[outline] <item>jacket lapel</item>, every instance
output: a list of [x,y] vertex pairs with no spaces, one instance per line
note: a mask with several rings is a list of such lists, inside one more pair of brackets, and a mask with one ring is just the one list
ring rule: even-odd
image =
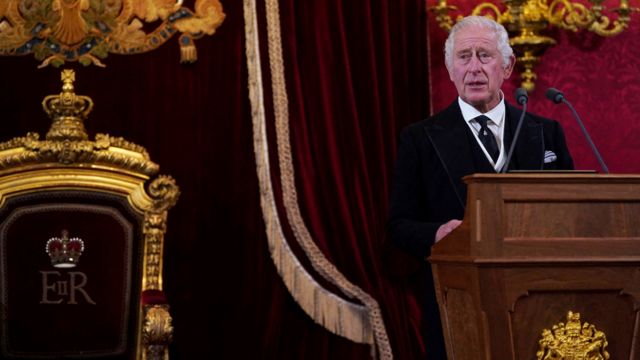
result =
[[473,136],[465,123],[456,100],[456,101],[425,126],[425,130],[437,151],[439,156],[455,184],[459,194],[466,194],[466,188],[461,177],[477,172],[473,154],[475,150],[470,147],[475,143],[469,142],[469,135]]

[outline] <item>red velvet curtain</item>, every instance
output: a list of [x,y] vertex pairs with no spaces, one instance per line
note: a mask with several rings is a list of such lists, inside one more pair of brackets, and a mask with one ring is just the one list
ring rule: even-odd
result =
[[[170,356],[176,359],[195,359],[200,357],[262,359],[348,359],[369,357],[369,348],[335,336],[314,323],[297,305],[285,288],[270,258],[260,206],[252,139],[252,129],[244,48],[242,0],[222,1],[227,17],[215,35],[198,40],[198,63],[180,66],[176,38],[155,52],[134,56],[108,56],[105,69],[69,64],[64,67],[76,69],[76,93],[91,96],[97,105],[86,124],[91,137],[100,132],[122,137],[146,147],[153,161],[161,164],[161,173],[174,175],[183,193],[177,205],[170,212],[165,252],[164,283],[174,320],[175,334]],[[416,359],[424,354],[417,332],[420,311],[408,290],[412,286],[411,267],[386,244],[385,233],[388,191],[394,163],[397,131],[403,126],[428,114],[426,15],[424,0],[350,0],[304,1],[280,0],[285,69],[290,106],[291,138],[298,191],[304,218],[319,247],[346,277],[376,298],[382,309],[396,359]],[[0,133],[2,142],[35,130],[44,137],[50,122],[39,107],[44,95],[60,93],[59,68],[36,69],[38,62],[30,57],[0,58],[0,106],[3,123]]]
[[329,259],[353,282],[375,297],[381,305],[396,358],[417,358],[422,350],[417,337],[419,310],[410,297],[407,303],[407,291],[411,277],[392,261],[411,261],[394,252],[385,242],[385,225],[387,213],[387,196],[394,165],[397,131],[404,125],[424,117],[428,110],[428,91],[426,45],[426,12],[424,1],[375,1],[361,0],[346,2],[338,0],[303,2],[291,0],[280,1],[285,70],[289,96],[291,137],[298,188],[303,214],[313,237]]

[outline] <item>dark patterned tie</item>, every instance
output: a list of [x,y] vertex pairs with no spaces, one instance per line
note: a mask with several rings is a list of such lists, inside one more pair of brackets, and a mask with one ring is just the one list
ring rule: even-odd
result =
[[479,132],[478,137],[491,157],[496,162],[498,158],[500,153],[495,136],[488,127],[487,124],[488,120],[490,120],[487,116],[481,115],[473,119],[480,124],[481,127]]

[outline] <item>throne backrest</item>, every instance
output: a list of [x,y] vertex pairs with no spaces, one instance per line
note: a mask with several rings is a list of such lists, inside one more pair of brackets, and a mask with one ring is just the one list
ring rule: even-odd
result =
[[168,211],[177,201],[180,192],[171,177],[157,176],[158,166],[150,160],[144,148],[122,139],[98,134],[94,141],[88,139],[83,122],[94,104],[89,97],[75,95],[73,87],[74,73],[66,69],[62,74],[63,90],[60,95],[46,97],[42,105],[53,121],[45,140],[33,133],[0,144],[0,298],[2,302],[0,324],[0,358],[13,359],[35,358],[168,359],[167,347],[172,337],[171,317],[162,289],[163,246]]

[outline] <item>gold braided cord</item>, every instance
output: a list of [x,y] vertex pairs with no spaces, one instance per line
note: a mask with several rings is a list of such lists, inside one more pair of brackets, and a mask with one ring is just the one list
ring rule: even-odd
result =
[[[376,345],[381,359],[393,359],[392,352],[378,303],[374,298],[353,283],[349,282],[339,270],[330,262],[326,258],[313,240],[302,218],[298,203],[295,185],[295,177],[290,143],[289,126],[288,100],[284,75],[284,66],[280,28],[279,7],[278,0],[266,0],[266,8],[269,60],[272,82],[272,87],[276,128],[276,135],[284,205],[286,213],[296,239],[315,269],[323,278],[336,286],[348,297],[359,301],[365,306],[368,319],[373,331],[372,352],[375,356]],[[336,318],[340,314],[334,311],[324,315]],[[361,341],[370,343],[370,339],[362,338]]]
[[312,319],[332,332],[354,341],[373,345],[373,333],[368,314],[368,309],[363,305],[342,299],[321,286],[303,267],[289,246],[284,236],[276,208],[271,181],[262,81],[255,0],[244,0],[244,7],[246,51],[249,80],[249,94],[252,112],[254,148],[261,198],[261,206],[265,222],[270,254],[279,273],[292,296],[301,307]]

